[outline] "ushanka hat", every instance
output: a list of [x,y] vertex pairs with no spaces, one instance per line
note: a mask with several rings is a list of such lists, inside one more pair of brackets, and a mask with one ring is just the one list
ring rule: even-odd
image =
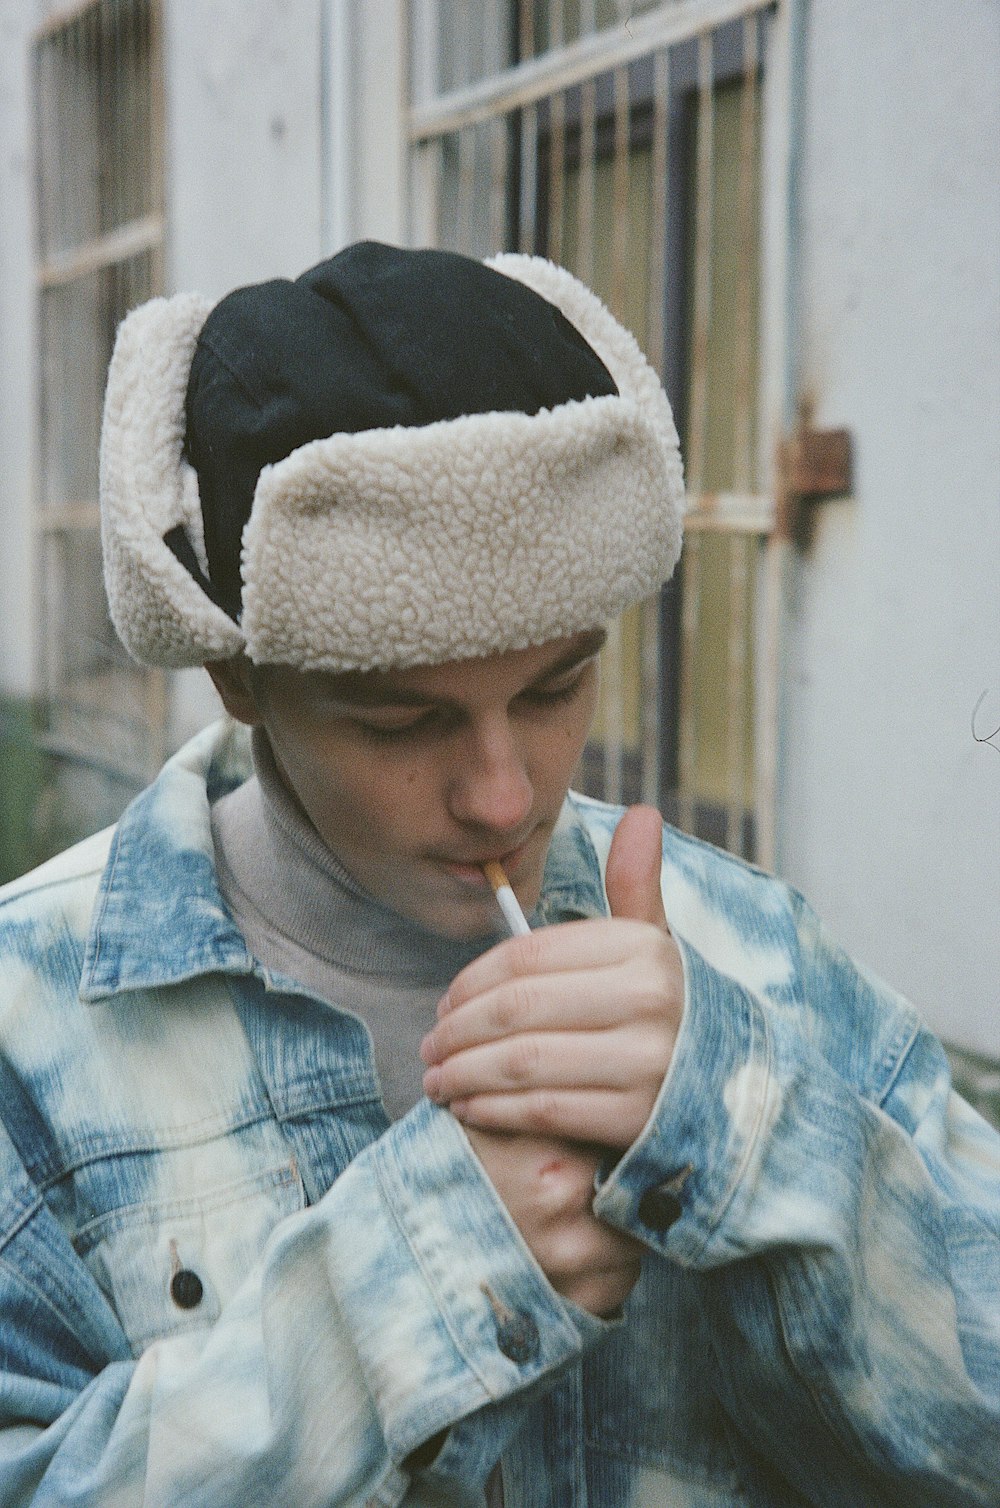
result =
[[587,288],[566,271],[539,258],[505,254],[483,263],[455,254],[360,243],[302,275],[237,290],[216,305],[191,293],[153,300],[130,313],[119,329],[108,377],[101,447],[100,480],[105,577],[112,619],[127,649],[143,663],[190,667],[245,652],[252,661],[331,671],[404,668],[526,647],[599,625],[659,586],[671,573],[680,550],[683,483],[677,436],[666,395],[634,339]]

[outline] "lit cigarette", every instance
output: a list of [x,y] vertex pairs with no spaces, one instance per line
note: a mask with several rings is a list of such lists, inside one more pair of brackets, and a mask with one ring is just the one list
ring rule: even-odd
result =
[[491,861],[483,865],[483,870],[493,889],[498,903],[506,921],[512,936],[527,935],[530,931],[529,924],[501,865],[497,862]]

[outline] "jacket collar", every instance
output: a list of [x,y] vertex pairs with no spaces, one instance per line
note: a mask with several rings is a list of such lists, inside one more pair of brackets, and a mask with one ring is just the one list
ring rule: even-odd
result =
[[[226,720],[201,732],[167,762],[156,781],[134,800],[117,824],[97,893],[85,952],[80,989],[81,999],[95,1003],[123,992],[179,983],[207,973],[242,975],[264,972],[252,957],[222,898],[216,876],[210,817],[210,803],[245,780],[252,769],[246,731]],[[538,915],[545,922],[606,914],[601,866],[590,836],[571,795],[565,804],[550,845]]]

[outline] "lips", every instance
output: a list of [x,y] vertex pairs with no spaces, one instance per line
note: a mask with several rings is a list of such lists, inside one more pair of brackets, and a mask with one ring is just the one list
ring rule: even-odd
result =
[[495,850],[483,852],[472,859],[462,860],[440,857],[436,861],[445,871],[467,883],[486,886],[488,882],[483,872],[483,865],[489,862],[499,862],[510,877],[517,870],[525,854],[529,840],[524,840],[519,846],[499,852]]

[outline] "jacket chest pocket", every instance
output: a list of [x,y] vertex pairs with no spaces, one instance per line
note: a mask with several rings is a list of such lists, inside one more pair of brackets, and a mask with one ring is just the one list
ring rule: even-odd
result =
[[73,1244],[114,1308],[136,1358],[155,1340],[214,1324],[225,1304],[249,1276],[275,1226],[306,1204],[302,1183],[293,1160],[248,1176],[211,1184],[185,1179],[184,1153],[160,1154],[148,1182],[155,1188],[197,1188],[197,1194],[148,1199],[112,1210],[88,1222],[74,1236]]

